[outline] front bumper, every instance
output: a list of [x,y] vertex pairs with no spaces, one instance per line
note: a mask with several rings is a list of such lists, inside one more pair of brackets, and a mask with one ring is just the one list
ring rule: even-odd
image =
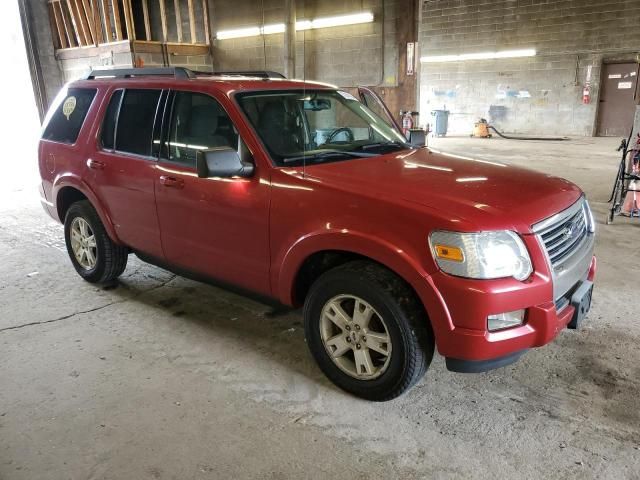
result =
[[[560,303],[549,299],[553,298],[553,283],[550,271],[536,271],[527,282],[519,282],[513,279],[505,279],[491,282],[456,278],[440,272],[432,276],[432,282],[439,292],[441,300],[447,299],[446,311],[441,313],[446,319],[450,328],[435,330],[439,353],[447,358],[447,365],[450,370],[466,372],[480,372],[504,366],[516,361],[527,349],[542,346],[552,341],[575,317],[576,306],[569,301]],[[525,322],[521,326],[493,332],[486,330],[487,315],[516,310],[526,308]],[[570,297],[585,281],[592,282],[596,273],[596,258],[591,254],[586,271],[581,274],[576,284],[565,294]]]

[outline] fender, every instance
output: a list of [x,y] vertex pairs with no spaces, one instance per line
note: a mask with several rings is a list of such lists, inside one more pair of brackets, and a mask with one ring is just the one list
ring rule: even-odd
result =
[[429,274],[424,270],[423,266],[406,252],[383,239],[367,235],[359,232],[338,230],[326,230],[319,232],[315,232],[304,236],[291,246],[284,256],[281,263],[282,267],[277,278],[275,293],[280,301],[285,304],[290,305],[294,304],[294,283],[298,272],[305,260],[311,255],[322,251],[333,250],[344,251],[361,255],[379,263],[392,271],[405,280],[415,291],[424,305],[432,324],[433,329],[437,339],[440,332],[453,330],[454,326],[444,300],[436,288]]
[[[52,200],[54,204],[54,208],[57,215],[58,209],[58,196],[61,190],[66,187],[73,187],[85,195],[95,209],[100,219],[104,226],[107,233],[113,242],[119,245],[123,245],[116,233],[113,223],[109,214],[93,191],[86,182],[76,174],[70,172],[66,172],[57,176],[54,181],[52,190],[53,194]],[[60,223],[64,223],[64,219],[59,219]]]

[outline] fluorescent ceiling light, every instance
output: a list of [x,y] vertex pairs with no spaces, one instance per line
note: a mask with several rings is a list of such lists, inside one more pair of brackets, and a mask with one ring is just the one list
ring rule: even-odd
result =
[[218,31],[217,36],[218,39],[228,39],[258,36],[262,34],[281,33],[285,31],[285,27],[284,24],[274,24],[272,25],[265,25],[264,28],[258,27],[251,27]]
[[[310,20],[303,20],[296,22],[296,30],[299,31],[331,27],[368,23],[374,22],[374,15],[370,12],[359,13],[339,16],[319,18]],[[226,39],[240,38],[280,33],[286,32],[284,23],[273,24],[266,25],[262,28],[258,26],[235,29],[223,30],[217,32],[216,37],[221,40]]]
[[456,62],[461,61],[495,59],[510,58],[525,57],[531,57],[536,55],[536,49],[522,49],[518,50],[509,50],[494,52],[484,52],[455,55],[425,56],[420,59],[422,63]]
[[320,18],[309,21],[305,20],[296,23],[296,30],[302,30],[323,28],[341,26],[368,23],[373,22],[374,17],[372,13],[368,12],[352,14],[347,15]]

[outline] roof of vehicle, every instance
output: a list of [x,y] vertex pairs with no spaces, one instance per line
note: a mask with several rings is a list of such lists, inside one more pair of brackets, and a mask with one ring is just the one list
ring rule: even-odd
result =
[[114,85],[131,87],[131,85],[161,88],[165,88],[198,84],[207,87],[212,87],[227,94],[243,91],[321,89],[336,89],[336,85],[307,80],[294,80],[265,75],[273,72],[252,72],[250,73],[263,76],[241,76],[239,71],[232,74],[212,74],[205,72],[193,72],[189,70],[180,68],[158,69],[139,69],[93,71],[84,79],[74,81],[71,85],[80,87]]

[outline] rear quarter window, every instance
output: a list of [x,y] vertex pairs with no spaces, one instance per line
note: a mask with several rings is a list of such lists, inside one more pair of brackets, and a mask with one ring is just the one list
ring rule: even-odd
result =
[[42,136],[42,139],[67,144],[74,144],[77,140],[78,136],[97,91],[96,89],[74,88],[69,88],[60,93],[45,120],[45,124]]

